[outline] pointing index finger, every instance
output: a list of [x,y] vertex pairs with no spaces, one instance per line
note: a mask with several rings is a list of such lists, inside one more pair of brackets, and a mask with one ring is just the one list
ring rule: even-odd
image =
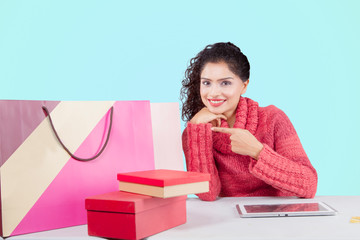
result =
[[217,127],[212,127],[211,130],[215,132],[219,132],[231,134],[233,133],[233,129],[229,128]]

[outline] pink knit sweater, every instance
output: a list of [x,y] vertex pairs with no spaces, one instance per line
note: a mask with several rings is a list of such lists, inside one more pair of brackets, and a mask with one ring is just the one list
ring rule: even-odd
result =
[[[234,196],[294,196],[308,198],[314,198],[317,187],[317,172],[312,166],[303,148],[292,124],[284,112],[272,105],[267,107],[259,107],[258,103],[248,98],[241,97],[236,113],[234,128],[246,129],[256,137],[264,146],[259,155],[258,160],[232,152],[228,133],[211,132],[211,124],[193,124],[188,122],[183,134],[183,145],[188,171],[211,173],[210,188],[209,193],[198,194],[199,199],[213,201],[219,196],[225,197]],[[229,127],[227,122],[222,120],[221,127]]]

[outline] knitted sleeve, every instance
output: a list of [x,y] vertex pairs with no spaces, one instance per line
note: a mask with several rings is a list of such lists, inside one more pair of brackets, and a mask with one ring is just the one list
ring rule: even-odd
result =
[[268,120],[270,128],[269,131],[274,142],[274,150],[269,145],[265,144],[263,149],[260,153],[257,161],[252,159],[249,169],[252,174],[273,187],[278,189],[286,195],[293,195],[306,198],[313,198],[315,195],[317,187],[317,175],[316,171],[311,164],[302,146],[298,136],[293,126],[287,116],[281,110],[277,109],[276,113],[272,118]]
[[187,168],[188,171],[207,173],[210,173],[211,178],[210,180],[209,193],[196,194],[201,200],[210,201],[215,201],[220,192],[221,186],[220,181],[215,163],[213,156],[213,146],[212,137],[211,124],[196,124],[188,123],[186,128],[183,133],[182,138],[183,144],[183,148],[185,156]]

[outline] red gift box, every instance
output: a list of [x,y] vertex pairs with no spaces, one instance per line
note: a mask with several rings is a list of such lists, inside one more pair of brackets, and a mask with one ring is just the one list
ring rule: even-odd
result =
[[176,170],[160,169],[154,170],[140,171],[124,173],[119,173],[117,177],[119,181],[119,190],[134,193],[152,196],[161,198],[165,198],[185,195],[190,194],[195,194],[207,192],[209,191],[209,187],[210,173],[189,172]]
[[165,199],[130,193],[118,191],[86,198],[85,203],[87,211],[88,225],[88,235],[108,238],[133,239],[141,239],[185,223],[186,221],[186,196],[182,196]]

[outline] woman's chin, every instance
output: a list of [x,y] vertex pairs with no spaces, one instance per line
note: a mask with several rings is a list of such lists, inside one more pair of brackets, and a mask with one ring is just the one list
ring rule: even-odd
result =
[[209,106],[208,109],[210,112],[217,115],[222,114],[225,112],[220,109],[215,107]]

